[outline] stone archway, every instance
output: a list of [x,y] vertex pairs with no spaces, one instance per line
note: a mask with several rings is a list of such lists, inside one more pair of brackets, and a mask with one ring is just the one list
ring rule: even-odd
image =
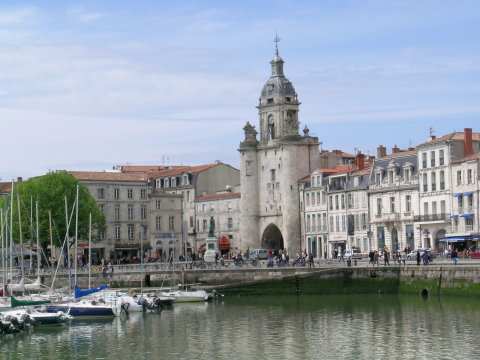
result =
[[396,228],[394,227],[391,231],[391,250],[392,252],[396,252],[399,251],[398,234],[398,232]]
[[269,249],[276,250],[284,249],[284,243],[282,234],[278,227],[274,224],[269,224],[263,232],[262,237],[262,247]]

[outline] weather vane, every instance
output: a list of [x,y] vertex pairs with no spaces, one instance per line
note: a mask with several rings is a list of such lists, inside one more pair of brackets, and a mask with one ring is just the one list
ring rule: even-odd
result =
[[274,40],[273,40],[275,43],[275,47],[276,53],[278,56],[278,44],[280,41],[281,40],[279,36],[277,35],[279,34],[276,34]]

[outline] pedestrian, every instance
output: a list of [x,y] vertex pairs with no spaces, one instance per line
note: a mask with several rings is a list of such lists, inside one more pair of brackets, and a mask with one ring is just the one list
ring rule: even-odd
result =
[[310,267],[314,267],[314,258],[312,253],[310,253],[308,257],[309,268]]
[[373,267],[376,263],[378,267],[379,265],[379,255],[378,251],[374,251],[374,256]]
[[422,255],[423,264],[426,265],[428,265],[429,259],[429,254],[427,250],[424,250],[424,251]]
[[389,255],[390,255],[388,251],[384,251],[384,266],[388,266],[386,265],[390,266],[389,259]]
[[111,262],[110,261],[108,268],[109,266],[109,275],[111,279],[113,277],[114,269],[114,268]]
[[419,266],[421,261],[421,257],[420,252],[421,251],[417,250],[416,258],[417,262],[417,266]]
[[369,265],[370,263],[374,264],[374,255],[375,255],[373,250],[370,250],[369,255],[368,255],[370,260],[369,261]]
[[102,277],[104,277],[105,279],[107,272],[107,267],[104,265],[102,268]]
[[455,265],[457,265],[458,261],[458,254],[456,249],[452,249],[451,253],[451,257],[454,264]]

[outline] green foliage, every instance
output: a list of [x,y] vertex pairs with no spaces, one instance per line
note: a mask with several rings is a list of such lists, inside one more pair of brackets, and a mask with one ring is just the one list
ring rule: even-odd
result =
[[[13,236],[16,242],[19,242],[19,218],[18,205],[20,201],[20,212],[22,227],[23,242],[36,241],[36,204],[38,200],[39,214],[39,228],[40,240],[43,246],[50,243],[49,211],[51,212],[53,241],[55,246],[60,246],[65,238],[67,226],[65,207],[65,197],[67,200],[69,224],[69,236],[73,239],[75,232],[75,201],[77,188],[79,184],[79,210],[78,229],[79,239],[88,240],[89,214],[92,213],[92,241],[98,240],[98,231],[105,231],[105,217],[86,187],[78,182],[72,175],[65,173],[50,173],[44,176],[29,179],[15,186],[13,197]],[[10,198],[7,205],[3,199],[2,209],[6,209],[5,205],[10,206]]]

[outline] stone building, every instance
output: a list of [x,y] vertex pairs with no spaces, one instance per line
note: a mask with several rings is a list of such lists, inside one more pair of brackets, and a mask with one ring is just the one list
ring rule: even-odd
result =
[[418,162],[420,214],[415,217],[415,225],[421,232],[421,247],[439,249],[443,243],[441,241],[445,236],[447,227],[451,225],[451,215],[458,215],[457,208],[459,203],[453,192],[454,183],[463,184],[463,176],[468,175],[457,169],[455,173],[452,172],[452,163],[473,154],[478,154],[480,146],[480,133],[472,133],[472,129],[467,128],[462,132],[451,133],[438,138],[431,136],[429,140],[417,146]]
[[150,249],[150,243],[148,237],[148,228],[149,218],[148,213],[149,205],[147,176],[143,173],[99,172],[75,171],[67,171],[81,183],[86,186],[92,196],[96,201],[106,218],[106,232],[97,234],[102,241],[92,244],[92,258],[118,259],[138,257],[142,246],[146,249]]
[[246,138],[240,144],[240,171],[242,195],[241,200],[241,212],[242,216],[241,227],[242,241],[241,250],[262,248],[269,244],[275,250],[286,248],[293,254],[301,248],[301,236],[299,203],[298,180],[307,176],[314,170],[320,168],[319,138],[310,136],[306,125],[303,131],[303,135],[299,135],[299,111],[300,103],[296,92],[292,84],[283,73],[283,60],[276,49],[274,58],[271,62],[271,75],[263,87],[257,108],[259,119],[259,140],[255,128],[248,122],[244,128]]
[[417,154],[415,150],[401,152],[394,147],[392,155],[379,154],[380,158],[376,159],[373,163],[369,181],[369,189],[370,217],[372,236],[372,245],[374,250],[382,249],[386,247],[391,251],[398,251],[408,248],[413,249],[420,246],[420,231],[414,227],[414,218],[419,212],[418,198],[419,190],[417,170]]
[[221,193],[210,195],[200,196],[195,199],[196,211],[196,225],[197,231],[196,242],[197,240],[196,248],[201,249],[205,248],[205,239],[207,238],[209,229],[208,225],[211,217],[215,219],[215,236],[219,239],[220,251],[222,255],[230,256],[240,250],[239,246],[241,241],[240,226],[241,219],[240,208],[240,200],[241,196],[239,192],[226,191]]

